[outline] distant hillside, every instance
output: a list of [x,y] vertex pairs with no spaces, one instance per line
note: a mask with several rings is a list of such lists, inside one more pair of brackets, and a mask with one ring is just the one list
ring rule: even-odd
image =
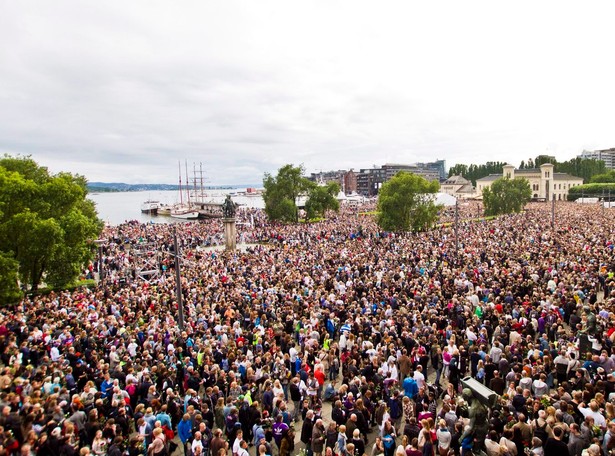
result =
[[94,182],[88,182],[88,190],[91,192],[117,192],[140,191],[176,190],[178,189],[178,185],[164,184],[136,184],[116,183]]
[[[161,191],[178,190],[180,186],[173,184],[136,184],[116,183],[94,182],[88,182],[88,191],[92,193],[113,192],[124,192],[147,191]],[[255,185],[230,185],[228,186],[206,186],[205,189],[231,189],[236,188],[259,187]]]

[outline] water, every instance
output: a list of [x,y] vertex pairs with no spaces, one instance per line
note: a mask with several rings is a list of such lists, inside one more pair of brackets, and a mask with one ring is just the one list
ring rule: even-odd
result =
[[[95,202],[99,217],[105,222],[111,225],[117,225],[127,221],[136,220],[141,222],[170,223],[182,222],[183,220],[175,219],[168,216],[154,216],[140,212],[141,203],[147,200],[154,200],[171,205],[179,202],[179,195],[177,191],[145,191],[143,192],[128,192],[92,193],[87,196]],[[251,208],[264,208],[264,200],[259,196],[252,197],[232,195],[233,201],[243,206]],[[227,194],[245,191],[245,187],[231,190],[206,190],[205,201],[223,202]]]

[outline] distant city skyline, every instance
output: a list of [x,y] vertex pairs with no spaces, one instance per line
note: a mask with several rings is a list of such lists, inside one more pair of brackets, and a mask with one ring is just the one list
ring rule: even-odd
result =
[[615,9],[613,2],[571,3],[550,1],[501,4],[484,0],[470,3],[395,1],[379,4],[362,0],[294,3],[281,0],[205,2],[151,2],[143,0],[85,3],[73,0],[4,2],[0,6],[0,40],[9,44],[0,48],[0,153],[30,155],[53,172],[68,171],[85,175],[92,182],[177,183],[177,162],[203,163],[209,186],[260,182],[265,172],[273,173],[286,163],[303,164],[307,174],[320,171],[446,160],[447,166],[503,160],[516,166],[522,161],[545,153],[563,161],[592,150],[615,148],[613,70],[610,25]]

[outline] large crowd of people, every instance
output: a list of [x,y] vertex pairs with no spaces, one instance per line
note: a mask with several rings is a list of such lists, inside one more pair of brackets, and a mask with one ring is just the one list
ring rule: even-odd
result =
[[[105,229],[101,254],[85,273],[101,279],[97,287],[30,297],[0,313],[0,454],[41,455],[228,455],[453,456],[485,453],[489,456],[610,455],[615,447],[615,279],[613,210],[558,202],[554,226],[548,204],[529,205],[524,213],[477,221],[475,207],[461,208],[459,229],[446,222],[425,233],[383,233],[363,209],[346,208],[318,223],[290,225],[270,224],[260,211],[239,212],[238,236],[252,244],[241,251],[227,252],[209,248],[221,238],[221,221],[163,224],[127,223]],[[498,394],[488,407],[468,384],[467,376]],[[182,297],[178,305],[175,263],[175,238],[180,252]],[[184,327],[178,324],[179,304],[183,309]]]

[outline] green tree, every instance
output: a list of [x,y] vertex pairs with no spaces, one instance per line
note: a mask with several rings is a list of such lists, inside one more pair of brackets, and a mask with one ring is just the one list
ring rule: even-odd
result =
[[457,164],[449,169],[449,177],[453,175],[460,175],[471,181],[473,185],[476,185],[476,180],[492,174],[501,174],[503,166],[507,164],[504,162],[489,162],[480,165],[472,164],[468,166],[463,164]]
[[549,163],[554,164],[554,172],[563,173],[567,173],[574,176],[583,178],[585,183],[589,183],[594,175],[603,174],[607,172],[604,162],[599,160],[577,157],[567,161],[559,162],[554,158],[546,155],[540,155],[535,158],[535,160],[529,159],[526,168],[539,168],[542,164]]
[[568,201],[574,201],[579,198],[585,197],[586,198],[607,198],[615,196],[615,183],[591,183],[574,187],[568,190]]
[[18,282],[18,272],[19,266],[18,262],[6,254],[0,252],[0,304],[3,304],[17,301],[21,295]]
[[577,157],[566,162],[558,163],[555,167],[555,171],[566,173],[583,178],[584,183],[590,183],[593,176],[603,174],[607,172],[606,166],[602,160],[598,160]]
[[308,192],[315,184],[303,176],[304,169],[302,165],[297,167],[288,164],[279,169],[275,177],[266,172],[263,181],[264,190],[263,197],[265,204],[265,211],[270,220],[286,222],[298,222],[298,212],[297,201],[300,195]]
[[499,178],[492,183],[490,187],[483,189],[483,202],[485,209],[485,215],[489,216],[516,212],[520,212],[531,197],[531,189],[528,181],[523,178],[507,179],[509,178]]
[[468,166],[464,164],[457,164],[455,165],[449,169],[448,177],[456,176],[457,175],[465,177],[468,175]]
[[305,206],[306,214],[306,219],[311,219],[324,216],[327,210],[339,211],[339,203],[336,197],[339,193],[340,187],[337,182],[330,182],[323,186],[319,185],[315,185],[310,188]]
[[440,207],[434,203],[435,194],[439,189],[439,183],[435,181],[428,181],[421,176],[407,172],[401,171],[384,184],[379,192],[378,201],[378,223],[381,228],[388,231],[422,231],[432,226],[437,217],[437,213]]
[[602,174],[598,174],[591,177],[590,183],[615,183],[615,170],[609,170],[608,172]]
[[[42,281],[54,286],[65,286],[75,279],[86,262],[92,258],[94,250],[91,241],[99,236],[103,225],[97,216],[93,202],[87,199],[87,183],[84,177],[67,173],[51,174],[29,157],[18,157],[4,156],[0,161],[0,253],[16,263],[20,281],[35,292]],[[6,281],[2,277],[0,284],[12,283],[12,277]]]

